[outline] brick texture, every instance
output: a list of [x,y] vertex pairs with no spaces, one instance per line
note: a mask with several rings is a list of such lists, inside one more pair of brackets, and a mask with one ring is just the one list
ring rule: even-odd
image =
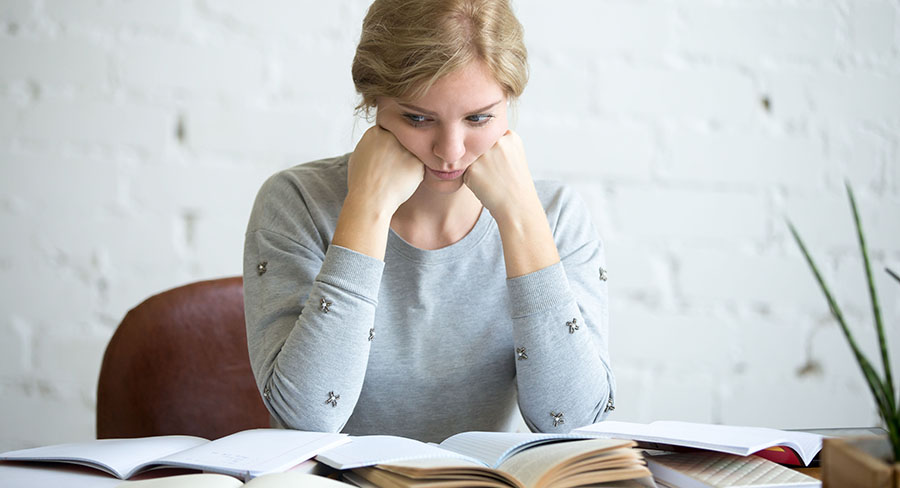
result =
[[[873,425],[879,421],[857,366],[786,226],[789,218],[801,231],[867,354],[877,352],[868,295],[843,184],[849,180],[859,200],[886,324],[900,323],[900,287],[883,269],[900,270],[900,5],[897,0],[846,0],[738,2],[726,0],[563,0],[552,5],[534,0],[513,1],[525,29],[532,77],[518,107],[514,128],[522,135],[533,175],[567,181],[583,196],[606,246],[610,281],[611,353],[619,384],[615,420],[674,419],[797,428]],[[190,281],[241,274],[243,232],[258,187],[275,170],[351,151],[368,124],[351,116],[357,100],[349,75],[353,52],[369,0],[296,1],[68,0],[4,0],[0,9],[0,297],[0,450],[90,438],[94,435],[95,385],[102,351],[125,312],[152,294]],[[900,333],[891,329],[889,339],[897,358]]]

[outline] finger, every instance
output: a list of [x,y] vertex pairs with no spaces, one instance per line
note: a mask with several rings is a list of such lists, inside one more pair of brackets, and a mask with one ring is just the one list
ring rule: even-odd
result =
[[419,178],[424,181],[426,169],[426,167],[424,163],[421,163],[421,161],[416,158],[416,160],[420,162],[421,164]]

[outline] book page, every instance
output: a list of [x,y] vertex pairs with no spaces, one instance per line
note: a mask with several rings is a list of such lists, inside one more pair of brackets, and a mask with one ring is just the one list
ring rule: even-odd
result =
[[657,479],[666,483],[678,486],[717,487],[722,488],[779,486],[801,488],[815,488],[821,486],[821,482],[809,476],[756,456],[739,456],[717,452],[701,451],[646,456],[649,468]]
[[233,434],[186,451],[179,452],[159,460],[159,464],[204,470],[233,475],[246,480],[264,474],[285,471],[323,451],[349,442],[349,437],[343,434],[325,433],[280,429],[254,429]]
[[233,477],[219,474],[187,474],[137,481],[127,481],[120,484],[115,488],[236,488],[242,486],[243,482]]
[[576,433],[604,435],[609,437],[629,439],[705,449],[745,456],[769,447],[786,446],[796,451],[807,466],[822,446],[822,436],[803,432],[789,431],[759,427],[749,427],[668,421],[658,421],[647,424],[611,421],[604,421],[578,429]]
[[444,459],[448,458],[468,460],[480,464],[479,462],[464,455],[415,440],[396,436],[360,436],[352,438],[351,442],[318,455],[316,460],[337,469],[351,469],[370,466],[378,464],[390,464],[408,460],[432,458],[437,459]]
[[348,471],[342,474],[343,479],[349,482],[353,485],[363,488],[381,488],[364,478],[354,471]]
[[65,464],[50,465],[38,463],[8,462],[0,462],[0,485],[7,487],[48,488],[113,488],[120,484],[121,480],[94,468]]
[[126,439],[106,439],[64,444],[12,451],[0,454],[0,460],[56,461],[87,465],[100,469],[121,479],[129,478],[142,467],[162,457],[208,443],[206,439],[189,436],[157,436],[144,438]]
[[463,488],[476,488],[480,487],[489,488],[527,488],[511,478],[507,482],[502,478],[489,475],[493,472],[484,466],[480,468],[481,472],[474,472],[463,475],[454,475],[446,476],[442,475],[438,478],[418,477],[420,478],[409,477],[402,474],[374,467],[356,469],[352,473],[374,485],[383,488],[414,488],[418,487]]
[[654,480],[652,476],[647,476],[647,477],[618,481],[593,484],[590,488],[658,488],[662,486],[657,484]]
[[386,463],[379,463],[378,466],[387,466],[397,468],[409,468],[415,470],[441,470],[444,468],[453,468],[468,467],[477,468],[483,470],[488,468],[481,463],[471,459],[453,457],[439,458],[429,457],[431,458],[409,459],[402,460]]
[[395,473],[411,480],[430,481],[460,480],[474,484],[475,482],[486,483],[499,483],[505,486],[520,486],[518,480],[513,476],[503,471],[483,466],[480,462],[457,459],[432,459],[408,460],[390,464],[379,464],[374,469]]
[[440,443],[440,447],[472,457],[479,460],[489,467],[496,468],[508,458],[525,449],[541,444],[556,442],[563,440],[575,440],[589,438],[593,436],[566,434],[523,433],[500,432],[464,432],[450,437]]
[[305,473],[289,472],[264,475],[247,482],[244,486],[247,488],[324,488],[347,487],[348,484],[321,476]]
[[[589,482],[595,483],[616,480],[615,469],[605,471],[597,466],[605,463],[615,465],[619,464],[626,468],[643,467],[637,452],[630,449],[632,442],[612,439],[594,439],[550,444],[532,447],[509,458],[500,465],[499,469],[513,475],[525,485],[530,487],[542,485],[554,480],[558,481],[564,478],[568,478],[587,472],[594,476]],[[642,476],[649,476],[650,472],[645,469]],[[582,469],[569,469],[575,465]],[[628,474],[624,479],[636,477]],[[614,463],[618,459],[625,463]]]

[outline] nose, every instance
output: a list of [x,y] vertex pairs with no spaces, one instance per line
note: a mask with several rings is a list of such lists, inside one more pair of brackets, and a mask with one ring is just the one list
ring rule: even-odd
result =
[[442,160],[445,164],[452,165],[462,159],[466,151],[464,140],[464,134],[460,127],[451,126],[442,128],[434,143],[433,150],[434,154]]

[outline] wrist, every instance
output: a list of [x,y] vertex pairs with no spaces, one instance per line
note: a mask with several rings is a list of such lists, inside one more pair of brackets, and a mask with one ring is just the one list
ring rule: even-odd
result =
[[390,226],[391,216],[381,207],[365,199],[353,199],[348,195],[341,210],[332,239],[332,243],[367,255],[383,261],[386,248],[387,237]]
[[506,201],[504,206],[499,206],[494,209],[489,209],[492,216],[500,228],[520,229],[537,223],[542,225],[546,223],[546,214],[540,201],[535,194],[534,197],[521,201]]
[[358,192],[356,193],[351,192],[346,196],[342,206],[341,215],[346,213],[366,219],[375,224],[380,224],[389,225],[396,208],[371,193]]
[[497,221],[502,243],[505,265],[508,278],[518,277],[544,268],[559,262],[559,256],[549,223],[542,207],[538,206],[536,210],[529,212],[518,212],[504,217]]

